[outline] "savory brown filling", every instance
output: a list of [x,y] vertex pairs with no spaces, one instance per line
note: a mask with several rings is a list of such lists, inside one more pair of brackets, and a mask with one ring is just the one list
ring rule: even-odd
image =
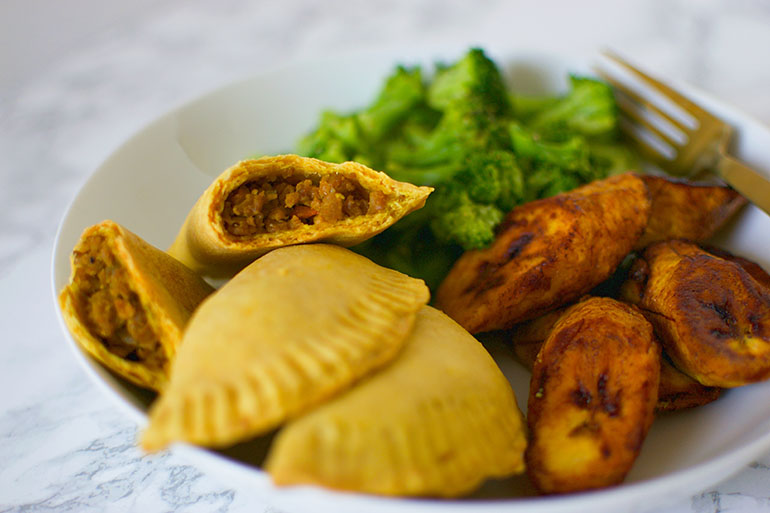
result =
[[386,208],[388,197],[380,191],[367,191],[355,180],[338,173],[319,177],[300,175],[274,176],[246,182],[227,196],[222,214],[225,230],[232,235],[242,237],[265,233],[272,233],[294,229],[303,225],[312,225],[337,222],[352,217],[381,212]]
[[146,315],[137,295],[129,286],[126,270],[117,260],[100,235],[94,235],[85,239],[75,252],[74,265],[74,280],[76,295],[76,307],[80,314],[82,320],[90,332],[101,341],[110,353],[129,361],[142,362],[148,367],[155,369],[163,369],[166,364],[166,358],[161,348],[158,338],[149,324]]

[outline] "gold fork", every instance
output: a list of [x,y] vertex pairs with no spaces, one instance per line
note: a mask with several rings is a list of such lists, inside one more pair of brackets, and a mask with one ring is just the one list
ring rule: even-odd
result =
[[[714,172],[724,181],[761,209],[770,215],[770,180],[726,153],[733,131],[732,127],[670,87],[642,72],[611,52],[604,52],[605,56],[618,65],[647,88],[667,99],[695,120],[695,126],[691,127],[663,109],[650,98],[642,95],[602,70],[597,70],[600,76],[613,86],[620,97],[618,103],[624,122],[621,127],[643,156],[669,173],[678,176],[693,176],[705,171]],[[651,121],[651,116],[658,116],[677,129],[687,138],[683,142]],[[666,155],[659,147],[640,137],[640,132],[645,130],[653,134],[673,150],[674,155]]]

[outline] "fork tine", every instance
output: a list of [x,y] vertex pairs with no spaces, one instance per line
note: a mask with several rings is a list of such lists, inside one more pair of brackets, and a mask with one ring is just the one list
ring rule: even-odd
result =
[[634,124],[622,118],[620,125],[620,128],[626,135],[629,142],[633,144],[642,157],[657,165],[662,168],[665,168],[667,164],[670,164],[670,160],[665,157],[660,151],[645,140],[638,136],[638,132],[632,128]]
[[632,102],[640,106],[644,109],[654,113],[664,119],[677,129],[686,134],[692,130],[679,120],[675,118],[668,113],[642,97],[634,91],[602,70],[598,69],[596,71],[600,77],[612,86],[615,91],[626,97]]
[[627,117],[629,122],[635,124],[644,128],[658,137],[674,148],[678,148],[681,144],[669,134],[665,133],[657,127],[648,119],[643,116],[637,109],[625,107],[623,103],[617,103],[623,115]]
[[636,68],[624,60],[616,54],[608,50],[604,50],[602,54],[631,73],[642,82],[666,96],[684,110],[699,120],[704,119],[713,120],[715,117],[667,85],[649,76]]

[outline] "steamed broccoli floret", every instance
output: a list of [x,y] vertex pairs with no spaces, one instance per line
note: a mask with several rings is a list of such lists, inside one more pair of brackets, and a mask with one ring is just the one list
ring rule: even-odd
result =
[[519,94],[510,94],[509,99],[514,112],[515,118],[522,123],[528,123],[534,117],[546,109],[550,108],[561,100],[555,96],[530,96]]
[[368,108],[349,115],[342,115],[328,111],[323,113],[318,128],[298,141],[298,150],[300,154],[332,162],[342,162],[348,160],[354,160],[380,167],[382,158],[381,142],[390,132],[412,113],[413,109],[424,103],[425,92],[420,68],[412,68],[398,67],[394,73],[389,77],[374,103]]
[[404,142],[391,145],[388,154],[388,168],[427,168],[452,162],[456,163],[462,160],[471,141],[479,136],[479,127],[473,126],[474,120],[472,116],[465,116],[459,109],[444,113],[434,130],[424,139],[413,145]]
[[474,203],[468,199],[457,204],[450,210],[442,213],[442,215],[432,219],[430,226],[437,239],[444,243],[456,243],[466,250],[483,248],[489,245],[494,239],[494,229],[502,220],[504,215],[500,209],[493,205]]
[[302,138],[298,144],[298,152],[303,155],[331,162],[343,162],[351,159],[363,143],[358,126],[354,116],[345,116],[329,111],[324,111],[321,116],[319,127],[313,132]]
[[412,109],[423,101],[425,94],[420,67],[408,68],[399,65],[393,74],[389,77],[375,102],[368,108],[357,114],[357,119],[363,134],[371,142],[376,142],[380,140],[409,115]]
[[427,97],[428,106],[441,114],[436,126],[423,138],[401,139],[390,144],[385,168],[394,178],[408,180],[421,185],[434,185],[447,180],[463,169],[471,153],[511,148],[505,124],[512,113],[500,72],[492,61],[487,58],[481,50],[473,49],[462,59],[452,66],[440,69],[428,88]]
[[507,212],[523,198],[524,186],[522,174],[513,153],[503,150],[495,150],[488,152],[480,152],[472,154],[469,158],[463,170],[454,177],[454,181],[459,184],[467,191],[470,198],[475,202],[495,205],[503,211]]
[[398,130],[392,133],[393,137],[389,138],[386,142],[390,147],[401,144],[411,147],[415,147],[424,144],[431,136],[442,116],[442,113],[431,108],[424,103],[416,106],[412,109],[408,117],[398,126]]
[[438,110],[445,110],[460,105],[467,105],[470,101],[472,109],[482,109],[487,116],[503,117],[511,115],[511,109],[506,88],[499,70],[493,61],[488,58],[481,49],[476,48],[471,50],[461,59],[453,65],[439,69],[428,89],[427,96],[428,105]]
[[467,250],[486,247],[494,238],[494,230],[507,212],[522,199],[524,186],[521,171],[516,164],[513,154],[502,149],[490,152],[478,152],[469,156],[462,170],[449,181],[443,183],[428,201],[426,208],[431,218],[431,228],[439,241],[458,245]]
[[589,159],[593,168],[604,176],[609,176],[625,172],[631,170],[639,169],[639,157],[630,147],[613,142],[612,143],[592,142],[589,145]]
[[535,166],[549,166],[555,169],[578,175],[588,180],[595,179],[594,171],[590,164],[588,146],[584,139],[577,137],[572,137],[562,142],[546,142],[538,139],[536,135],[526,130],[516,123],[511,123],[510,128],[510,134],[515,156]]
[[547,165],[545,165],[532,169],[528,174],[526,180],[526,194],[525,201],[531,201],[536,199],[550,197],[573,189],[584,183],[574,175],[565,173],[559,168]]
[[569,93],[550,106],[533,116],[528,125],[534,131],[549,140],[559,140],[576,135],[582,135],[590,138],[609,139],[614,137],[617,129],[617,108],[611,88],[608,84],[595,79],[571,75],[570,79],[571,89]]
[[[500,194],[501,186],[500,176],[501,172],[491,153],[476,153],[471,155],[464,169],[455,176],[455,181],[465,185],[464,189],[472,201],[485,204],[494,204]],[[506,152],[496,152],[505,155],[512,155]]]
[[385,172],[397,180],[436,187],[423,208],[411,214],[381,234],[354,249],[380,264],[426,280],[428,285],[435,288],[463,250],[487,247],[493,240],[496,228],[509,211],[523,202],[556,194],[634,166],[633,154],[617,142],[617,109],[609,86],[594,79],[571,76],[571,90],[564,96],[525,97],[508,93],[498,67],[479,49],[472,49],[455,63],[438,67],[432,79],[424,83],[420,68],[397,67],[371,106],[348,116],[325,112],[317,129],[299,142],[300,153],[331,161],[355,160]]
[[459,107],[446,111],[437,125],[427,138],[414,145],[398,142],[391,145],[385,167],[389,174],[399,180],[408,180],[420,185],[434,185],[451,178],[457,172],[464,168],[466,161],[471,153],[495,150],[499,148],[511,148],[505,125],[500,121]]
[[500,158],[498,166],[499,171],[500,191],[495,203],[505,214],[516,206],[524,201],[526,188],[525,185],[524,174],[513,153],[507,152],[494,152],[490,158]]

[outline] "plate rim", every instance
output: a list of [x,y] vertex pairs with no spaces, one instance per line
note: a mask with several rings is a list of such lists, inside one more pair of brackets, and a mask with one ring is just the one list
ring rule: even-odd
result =
[[[430,511],[436,507],[444,511],[484,511],[488,513],[521,511],[550,512],[572,511],[580,507],[609,507],[644,497],[648,502],[647,509],[689,497],[718,483],[741,471],[743,466],[770,449],[770,430],[765,435],[726,453],[694,466],[647,479],[603,489],[559,496],[488,499],[466,499],[450,502],[429,498],[382,497],[306,486],[282,488],[273,486],[264,470],[187,443],[174,443],[171,448],[196,461],[215,458],[217,464],[231,465],[238,472],[256,473],[280,501],[306,488],[316,495],[328,495],[330,499],[349,503],[344,507],[374,507],[374,511]],[[60,279],[55,266],[63,257],[68,259],[71,248],[62,248],[61,235],[84,190],[116,158],[147,131],[186,110],[226,90],[272,74],[280,74],[301,67],[307,60],[297,58],[216,86],[165,111],[140,127],[108,154],[80,185],[65,209],[56,231],[50,261],[50,282],[57,318],[73,355],[90,379],[141,428],[147,424],[147,413],[120,395],[110,382],[121,383],[81,349],[70,334],[59,307],[57,283]],[[467,50],[469,46],[480,46],[495,60],[503,58],[507,64],[544,56],[563,62],[577,62],[581,67],[592,60],[586,55],[538,51],[527,48],[500,49],[491,45],[478,45],[437,43],[420,49],[416,54],[413,48],[406,52],[402,46],[379,48],[376,58],[389,58],[390,65],[415,60],[426,62],[455,48]],[[736,108],[693,85],[669,79],[671,85],[696,101],[741,120],[741,124],[761,133],[770,140],[770,128],[751,115]],[[326,60],[336,62],[359,58],[372,49],[358,49],[329,55]],[[655,501],[649,502],[649,493],[661,489],[665,491]],[[678,494],[675,499],[667,496],[685,485],[688,495]],[[760,173],[769,177],[768,171],[759,168]]]

